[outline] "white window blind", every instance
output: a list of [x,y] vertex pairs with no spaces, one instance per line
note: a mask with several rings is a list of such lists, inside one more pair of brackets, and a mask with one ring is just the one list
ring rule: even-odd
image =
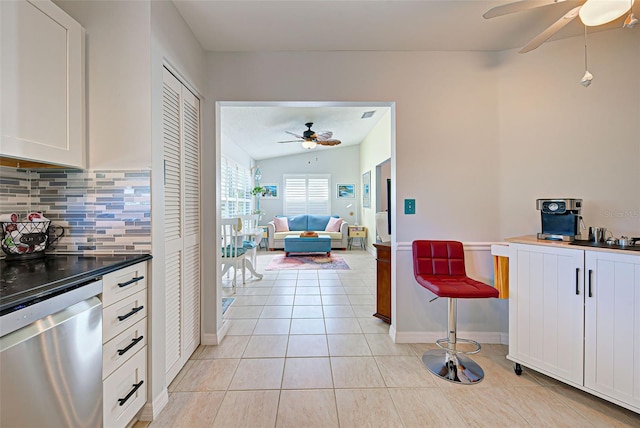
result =
[[252,209],[251,182],[251,174],[249,169],[245,168],[226,158],[222,157],[221,160],[221,214],[223,219],[240,215],[250,214]]
[[307,214],[330,215],[330,175],[322,174],[324,175],[284,175],[284,214],[288,216],[302,214]]

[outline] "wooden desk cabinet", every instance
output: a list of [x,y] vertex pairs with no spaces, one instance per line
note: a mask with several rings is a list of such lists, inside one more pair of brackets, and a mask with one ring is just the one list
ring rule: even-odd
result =
[[372,315],[390,324],[391,322],[391,248],[390,243],[376,243],[372,245],[376,248],[377,268],[377,291],[376,295],[377,305],[376,312]]

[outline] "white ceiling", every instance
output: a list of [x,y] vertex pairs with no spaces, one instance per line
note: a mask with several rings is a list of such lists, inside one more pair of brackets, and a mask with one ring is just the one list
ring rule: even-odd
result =
[[[347,146],[360,144],[390,108],[387,106],[350,103],[333,104],[323,103],[289,103],[285,106],[275,102],[270,105],[251,106],[246,103],[227,103],[220,108],[221,129],[221,140],[223,151],[226,143],[234,143],[250,155],[253,159],[258,160],[295,154],[306,153],[308,149],[303,148],[300,143],[277,143],[281,141],[295,140],[297,138],[284,132],[289,131],[301,135],[307,128],[303,125],[307,122],[314,122],[312,129],[317,132],[326,131],[333,131],[333,138],[342,141],[340,145],[331,147],[318,145],[313,151],[332,150]],[[363,112],[376,111],[371,118],[361,119]]]
[[[230,52],[287,51],[502,51],[521,47],[575,6],[582,4],[585,0],[569,0],[535,9],[486,20],[481,15],[489,9],[515,0],[279,0],[172,0],[205,51]],[[305,122],[314,122],[314,131],[334,131],[334,137],[344,142],[340,147],[360,143],[379,119],[379,115],[367,120],[360,120],[361,112],[376,109],[365,107],[278,107],[274,105],[258,107],[225,107],[221,124],[222,142],[232,141],[257,160],[305,151],[297,144],[275,144],[289,137],[284,131],[303,133]],[[581,35],[583,30],[578,18],[551,39]],[[624,16],[610,24],[589,30],[597,31],[621,27]],[[329,150],[333,148],[318,146],[315,150]],[[640,2],[636,2],[634,9],[638,12]]]
[[[348,51],[353,50],[376,51],[499,51],[521,47],[575,6],[582,4],[585,0],[569,0],[535,9],[486,20],[481,15],[492,7],[515,1],[511,0],[331,0],[173,0],[178,10],[206,51]],[[581,35],[583,27],[577,19],[558,33],[557,38]],[[598,27],[598,30],[621,27],[624,16],[609,26]]]

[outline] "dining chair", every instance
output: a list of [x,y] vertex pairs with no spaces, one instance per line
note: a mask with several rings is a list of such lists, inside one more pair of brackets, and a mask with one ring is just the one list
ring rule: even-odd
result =
[[239,216],[241,224],[242,224],[240,234],[242,238],[242,247],[246,249],[246,254],[255,269],[256,266],[257,258],[257,250],[259,242],[262,236],[262,231],[258,225],[260,215],[254,214],[256,215],[241,215]]
[[232,283],[232,287],[235,288],[237,281],[237,273],[240,268],[242,272],[242,283],[245,284],[245,255],[247,251],[242,245],[240,230],[241,221],[239,217],[221,219],[221,241],[222,267],[223,265],[222,276],[224,276],[233,266],[234,272]]

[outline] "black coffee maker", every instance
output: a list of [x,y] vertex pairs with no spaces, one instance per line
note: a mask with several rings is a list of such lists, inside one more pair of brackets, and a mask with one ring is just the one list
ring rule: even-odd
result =
[[542,232],[537,234],[537,239],[551,240],[574,241],[580,233],[580,227],[584,228],[581,215],[582,199],[536,199],[537,209],[541,211]]

